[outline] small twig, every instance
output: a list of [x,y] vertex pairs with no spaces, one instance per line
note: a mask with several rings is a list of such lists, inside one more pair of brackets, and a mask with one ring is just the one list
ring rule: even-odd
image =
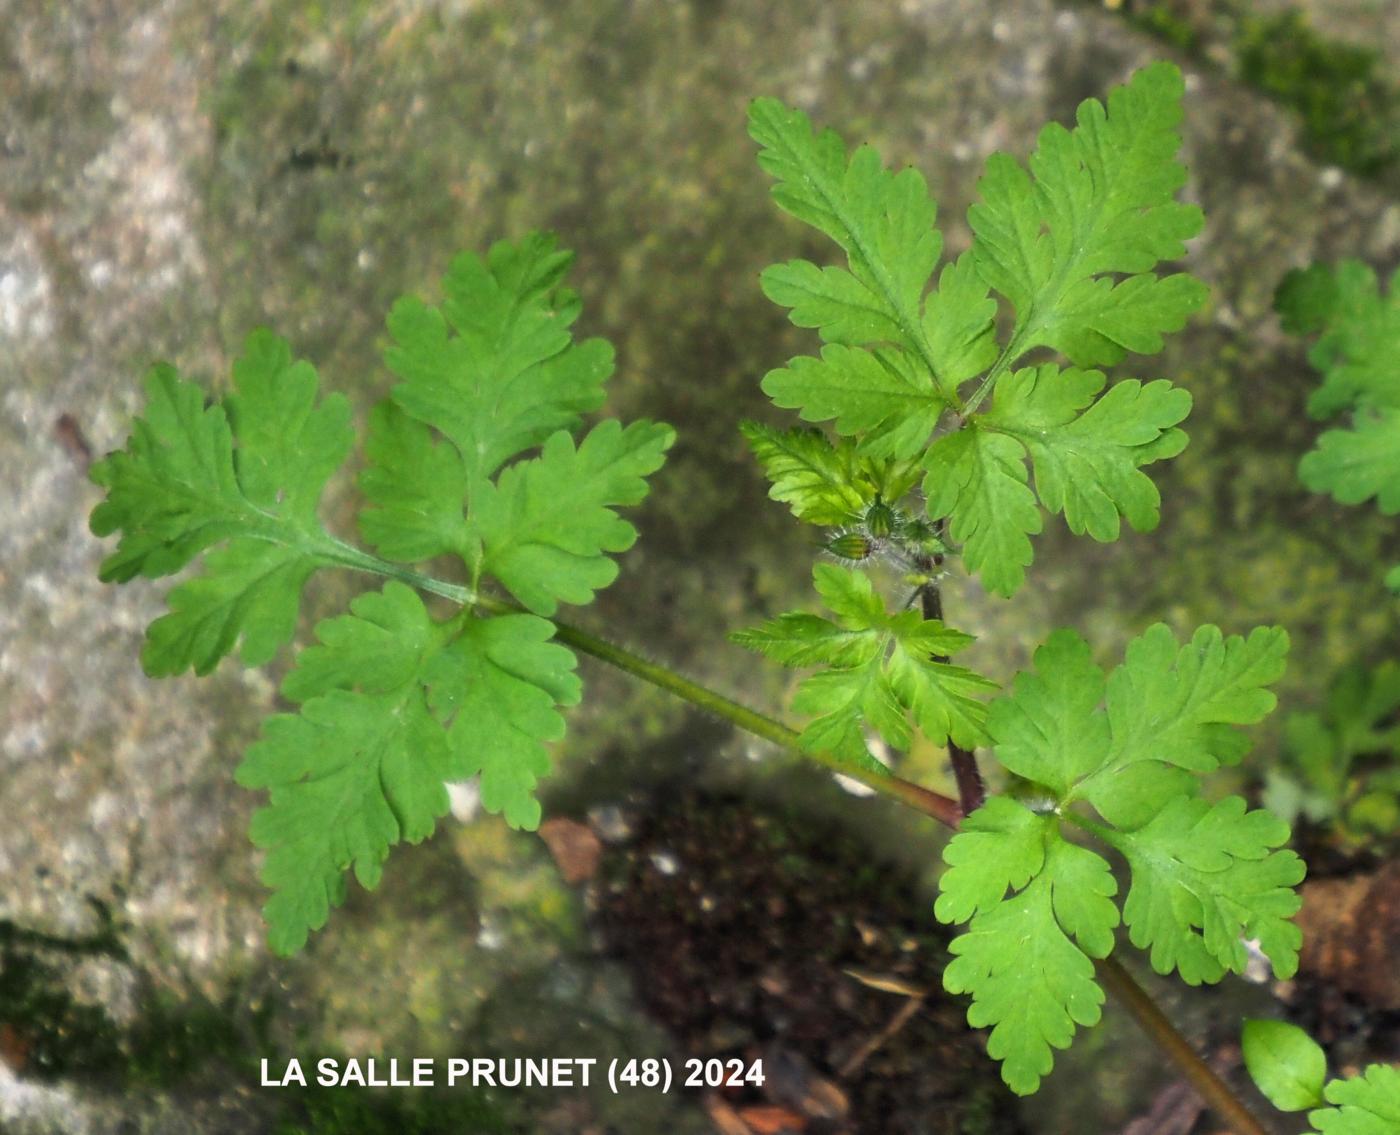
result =
[[907,1000],[880,1031],[865,1042],[842,1065],[837,1072],[837,1079],[845,1080],[858,1071],[869,1058],[900,1031],[922,1009],[925,999],[921,996]]
[[87,895],[86,900],[98,917],[100,927],[92,933],[73,937],[67,937],[25,927],[9,919],[0,919],[0,949],[11,947],[46,950],[78,956],[105,956],[121,961],[129,961],[129,956],[109,905],[95,896]]
[[907,1000],[882,1029],[859,1047],[837,1070],[838,1079],[847,1079],[862,1067],[865,1062],[907,1024],[923,1006],[928,992],[896,978],[891,978],[847,968],[844,973],[867,987],[904,996]]
[[52,432],[55,439],[67,452],[75,463],[85,471],[89,468],[93,460],[93,450],[76,418],[71,413],[63,413],[53,423]]

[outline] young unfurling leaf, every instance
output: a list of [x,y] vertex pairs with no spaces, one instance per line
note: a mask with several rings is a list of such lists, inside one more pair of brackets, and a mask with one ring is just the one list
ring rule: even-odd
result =
[[791,612],[731,636],[733,640],[794,667],[827,666],[825,670],[802,681],[793,704],[796,711],[814,718],[802,732],[803,747],[832,753],[870,771],[884,770],[869,754],[863,729],[870,727],[896,748],[906,748],[912,736],[911,720],[932,742],[976,746],[983,738],[984,705],[978,698],[995,684],[973,672],[942,660],[971,642],[971,637],[907,610],[891,615],[865,573],[819,563],[813,570],[815,587],[836,619]]
[[772,483],[769,498],[787,503],[797,518],[817,525],[842,526],[862,517],[876,500],[888,503],[901,500],[920,478],[916,463],[876,458],[859,452],[848,439],[842,438],[833,444],[819,429],[797,428],[782,431],[753,422],[742,422],[740,428]]

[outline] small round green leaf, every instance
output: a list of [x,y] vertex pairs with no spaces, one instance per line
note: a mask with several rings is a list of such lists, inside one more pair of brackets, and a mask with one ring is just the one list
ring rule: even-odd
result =
[[1315,1107],[1324,1102],[1322,1092],[1326,1071],[1326,1060],[1322,1048],[1302,1029],[1282,1021],[1249,1019],[1245,1021],[1242,1039],[1244,1062],[1255,1084],[1275,1106],[1284,1111],[1298,1111]]

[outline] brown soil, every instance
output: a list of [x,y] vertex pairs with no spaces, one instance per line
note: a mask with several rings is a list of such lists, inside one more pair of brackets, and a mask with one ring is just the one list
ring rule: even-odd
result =
[[728,1089],[708,1102],[718,1130],[726,1131],[920,1133],[1023,1132],[980,1035],[966,1028],[962,1006],[940,992],[940,971],[947,938],[908,879],[878,863],[849,834],[801,826],[737,800],[706,800],[691,796],[642,822],[626,846],[609,850],[593,886],[596,918],[609,947],[634,970],[637,992],[688,1055],[765,1060],[763,1088]]

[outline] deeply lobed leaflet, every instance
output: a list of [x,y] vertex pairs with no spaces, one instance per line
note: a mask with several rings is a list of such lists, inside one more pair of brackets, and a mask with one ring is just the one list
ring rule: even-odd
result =
[[[95,534],[123,533],[100,573],[110,581],[172,574],[203,555],[203,571],[171,591],[169,612],[150,626],[142,659],[149,674],[206,673],[237,646],[249,666],[267,661],[293,636],[302,588],[316,570],[337,565],[391,577],[382,589],[354,599],[350,614],[322,621],[281,688],[301,712],[272,716],[237,771],[239,783],[271,792],[252,824],[253,841],[268,850],[262,878],[275,891],[265,910],[273,949],[293,953],[344,897],[346,870],[372,889],[393,843],[427,837],[448,805],[444,782],[480,775],[482,805],[520,828],[539,824],[535,785],[550,767],[545,743],[564,735],[559,708],[580,700],[574,654],[552,638],[559,603],[585,604],[618,573],[610,554],[627,550],[637,534],[613,509],[640,502],[674,435],[667,425],[603,421],[582,434],[581,415],[600,406],[613,352],[601,339],[574,344],[569,328],[579,313],[577,297],[560,283],[571,259],[548,235],[532,234],[517,244],[498,243],[485,258],[461,255],[444,278],[441,307],[402,298],[389,314],[387,364],[401,382],[370,416],[360,529],[377,558],[328,534],[316,516],[320,492],[352,448],[348,403],[335,393],[317,401],[317,375],[270,332],[254,332],[234,370],[234,393],[208,406],[202,389],[162,364],[147,376],[148,405],[125,448],[93,466],[92,478],[108,492],[91,517]],[[448,554],[460,559],[466,586],[442,584],[400,566]],[[435,619],[409,582],[466,604],[457,615]],[[522,608],[478,602],[490,580],[500,585]]]
[[[1158,523],[1159,493],[1141,468],[1183,450],[1190,394],[1165,380],[1109,379],[1095,367],[1158,350],[1207,296],[1190,275],[1160,271],[1201,228],[1200,210],[1175,200],[1186,174],[1176,159],[1182,78],[1171,64],[1141,70],[1107,100],[1081,103],[1074,130],[1047,125],[1026,168],[1004,154],[991,157],[969,216],[973,246],[941,268],[935,207],[917,170],[887,171],[869,145],[849,153],[839,137],[772,99],[752,105],[750,128],[780,207],[830,236],[846,254],[844,267],[791,261],[763,273],[764,292],[824,340],[821,351],[768,373],[762,385],[776,403],[836,432],[751,426],[745,431],[780,500],[802,521],[839,528],[825,547],[858,571],[819,564],[816,587],[835,619],[791,612],[733,637],[792,666],[821,668],[801,683],[793,708],[812,715],[802,742],[868,765],[867,735],[906,748],[916,725],[933,744],[990,745],[1024,791],[992,799],[966,817],[946,851],[937,917],[969,926],[953,943],[945,988],[972,995],[969,1022],[992,1027],[989,1049],[1016,1092],[1032,1093],[1079,1026],[1096,1023],[1104,997],[1092,961],[1110,954],[1120,922],[1158,970],[1196,984],[1244,970],[1249,937],[1285,976],[1296,968],[1299,859],[1286,849],[1288,826],[1234,796],[1210,803],[1200,797],[1200,776],[1240,758],[1246,743],[1233,727],[1259,721],[1274,705],[1266,687],[1282,673],[1288,638],[1274,627],[1238,639],[1204,626],[1183,646],[1161,625],[1132,642],[1122,665],[1106,676],[1075,633],[1055,633],[1008,692],[988,706],[980,700],[992,683],[947,661],[970,637],[909,610],[889,613],[864,569],[886,558],[903,570],[956,558],[990,590],[1009,597],[1022,585],[1044,510],[1062,515],[1071,531],[1105,542],[1118,538],[1122,521],[1143,532]],[[918,524],[939,542],[920,550],[870,531],[871,508],[892,509],[895,530]],[[1066,837],[1092,835],[1126,861],[1132,881],[1122,906],[1108,858]]]

